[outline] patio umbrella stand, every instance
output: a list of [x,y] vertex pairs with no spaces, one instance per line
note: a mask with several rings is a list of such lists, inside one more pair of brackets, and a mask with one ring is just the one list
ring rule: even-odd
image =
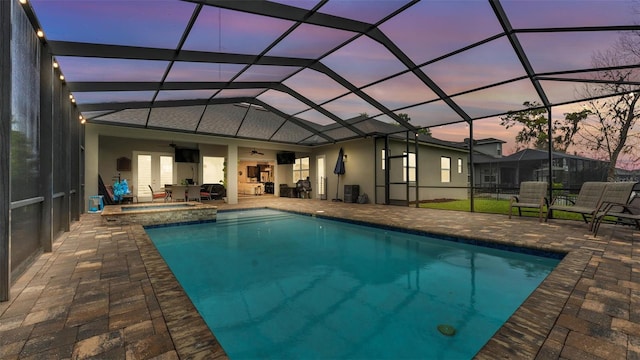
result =
[[344,157],[344,153],[342,148],[340,148],[338,156],[334,170],[334,174],[338,175],[337,176],[337,183],[336,196],[332,201],[336,202],[340,202],[343,200],[339,198],[338,199],[339,187],[339,179],[341,174],[342,176],[345,172],[345,167],[343,157]]

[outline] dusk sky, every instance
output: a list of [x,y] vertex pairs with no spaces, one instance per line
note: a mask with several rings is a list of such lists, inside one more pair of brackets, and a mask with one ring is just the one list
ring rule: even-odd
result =
[[[431,128],[433,135],[440,138],[460,141],[469,135],[465,125],[445,126],[461,122],[461,117],[407,67],[407,60],[431,80],[471,118],[485,119],[474,122],[475,138],[494,137],[506,140],[505,151],[513,148],[513,134],[500,126],[498,116],[508,111],[522,109],[525,101],[542,102],[489,2],[485,0],[420,1],[387,18],[410,3],[406,0],[344,1],[332,0],[318,10],[324,17],[313,15],[309,22],[300,24],[285,15],[272,17],[210,6],[203,6],[181,50],[317,60],[347,82],[394,113],[408,113],[414,126]],[[590,69],[595,52],[608,50],[629,27],[638,25],[637,1],[631,0],[525,1],[500,1],[533,70],[537,74],[576,80],[598,78],[599,73],[561,73]],[[344,120],[364,113],[384,121],[394,120],[324,72],[295,65],[240,63],[221,61],[206,62],[110,58],[56,55],[67,82],[161,82],[166,73],[166,82],[219,81],[247,82],[252,81],[281,83]],[[176,50],[197,4],[178,0],[30,0],[31,4],[44,30],[47,40],[143,47]],[[288,114],[321,125],[330,125],[335,121],[288,94],[274,89],[246,88],[221,90],[211,89],[158,91],[156,101],[193,99],[253,97]],[[74,92],[78,105],[131,101],[151,101],[156,93],[153,89],[144,91]],[[551,104],[576,102],[584,83],[552,80],[543,80],[541,85]],[[276,2],[307,10],[317,5],[318,1],[291,0]],[[565,112],[580,111],[580,104],[553,107],[553,117],[563,118]],[[365,23],[376,25],[380,32],[363,35],[350,29]],[[326,18],[350,20],[336,27],[320,26]],[[397,48],[396,54],[384,44],[385,37]],[[571,31],[552,32],[542,28]],[[619,26],[615,29],[589,28]]]

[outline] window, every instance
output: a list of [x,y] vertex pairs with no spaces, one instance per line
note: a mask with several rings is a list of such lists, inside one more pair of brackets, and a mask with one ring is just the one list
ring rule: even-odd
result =
[[449,183],[451,180],[451,158],[447,157],[441,157],[441,182],[445,183]]
[[458,158],[458,174],[462,174],[463,172],[463,160],[460,158]]
[[140,154],[137,158],[137,196],[150,196],[151,192],[149,188],[150,184],[152,184],[152,169],[151,165],[152,161],[152,156],[148,154]]
[[309,157],[302,158],[297,158],[293,166],[293,182],[295,183],[299,180],[304,180],[311,175],[309,175]]
[[157,153],[145,154],[137,154],[136,158],[137,162],[136,176],[137,184],[137,196],[142,197],[151,196],[151,191],[149,188],[150,184],[156,192],[158,191],[167,184],[172,184],[174,175],[173,173],[174,159],[172,155],[161,155]]
[[[403,152],[403,154],[405,157],[403,160],[403,182],[416,182],[416,153],[409,153]],[[407,171],[408,170],[409,177],[407,181]]]
[[174,161],[172,156],[160,156],[160,183],[163,188],[165,184],[173,184],[173,167]]
[[386,153],[385,149],[382,149],[381,152],[381,169],[384,170],[385,170],[386,154]]
[[487,183],[495,183],[496,179],[496,176],[494,175],[484,175],[484,182]]
[[203,162],[203,184],[224,183],[224,167],[225,157],[215,157],[203,156],[202,160]]

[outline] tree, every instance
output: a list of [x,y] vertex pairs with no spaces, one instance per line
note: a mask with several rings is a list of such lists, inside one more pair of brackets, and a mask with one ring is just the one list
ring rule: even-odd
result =
[[[515,139],[517,150],[531,146],[534,148],[543,150],[548,148],[548,126],[547,109],[537,102],[532,102],[526,101],[522,104],[528,109],[516,112],[510,112],[501,118],[501,124],[507,129],[517,126],[522,126]],[[587,118],[591,111],[585,109],[579,112],[565,113],[565,118],[562,120],[555,119],[552,124],[552,134],[553,146],[556,151],[566,152],[568,147],[574,143],[574,137],[580,129],[580,123]]]
[[[405,113],[398,113],[397,116],[408,123],[412,120],[411,119],[409,115]],[[431,132],[430,129],[426,128],[420,128],[416,131],[420,134],[431,136]]]
[[[585,85],[583,95],[588,98],[595,98],[587,102],[587,106],[595,119],[585,123],[584,130],[580,134],[579,144],[591,151],[598,157],[608,162],[607,177],[609,181],[614,181],[616,166],[623,156],[635,163],[640,159],[640,153],[638,149],[640,142],[640,135],[634,128],[639,118],[640,114],[636,108],[640,99],[639,86],[635,85],[640,78],[640,74],[632,69],[614,68],[626,64],[634,64],[640,62],[640,33],[635,32],[630,35],[624,35],[608,50],[595,53],[592,59],[593,67],[607,69],[597,72],[597,79],[601,83]],[[604,97],[610,94],[614,96]]]

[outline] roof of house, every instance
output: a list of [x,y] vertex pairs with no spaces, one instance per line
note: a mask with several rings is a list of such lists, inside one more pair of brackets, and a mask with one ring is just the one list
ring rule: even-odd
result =
[[[498,158],[487,156],[479,157],[481,156],[474,155],[474,162],[478,163],[485,162],[510,162],[540,160],[544,161],[548,159],[549,155],[548,151],[544,150],[526,148],[510,155]],[[563,158],[578,159],[588,161],[607,162],[605,161],[599,160],[582,156],[569,154],[560,152],[553,152],[552,154],[553,158]]]

